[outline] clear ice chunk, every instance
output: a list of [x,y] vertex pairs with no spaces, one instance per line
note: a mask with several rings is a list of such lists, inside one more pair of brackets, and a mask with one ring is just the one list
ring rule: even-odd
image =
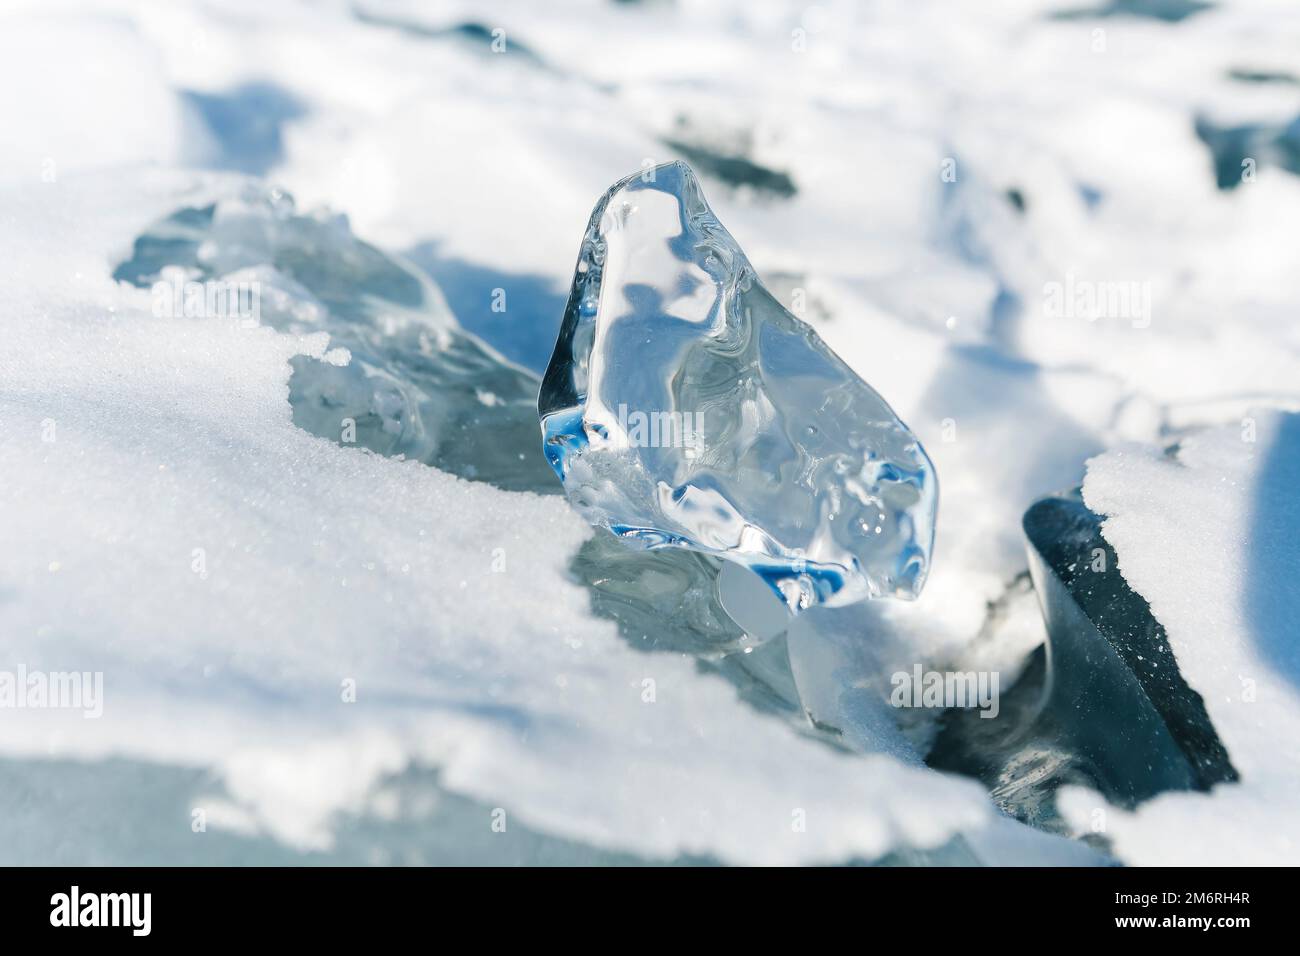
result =
[[1102,533],[1103,517],[1089,510],[1077,489],[1037,500],[1022,517],[1031,581],[1046,624],[1047,642],[1032,652],[1015,684],[1002,690],[997,719],[983,720],[974,709],[950,709],[925,762],[934,769],[980,778],[1001,810],[1040,829],[1067,834],[1074,832],[1057,807],[1057,794],[1063,787],[1077,786],[1100,792],[1110,803],[1130,809],[1169,791],[1202,790],[1239,778],[1199,694],[1184,679],[1166,633],[1145,599],[1130,587],[1119,567],[1117,554]]
[[614,184],[596,206],[584,236],[563,323],[538,399],[544,450],[574,507],[589,521],[642,548],[686,548],[741,563],[759,574],[794,611],[818,604],[841,605],[879,596],[915,598],[923,587],[931,552],[937,503],[936,472],[918,440],[880,396],[764,288],[744,254],[708,206],[690,168],[679,162],[653,167]]
[[1145,600],[1124,580],[1116,553],[1102,534],[1102,518],[1087,508],[1077,490],[1043,498],[1029,508],[1023,518],[1031,574],[1048,629],[1049,694],[1045,706],[1081,754],[1088,758],[1098,788],[1118,801],[1137,801],[1169,789],[1207,789],[1239,778],[1206,710],[1203,698],[1184,680],[1164,629]]
[[357,238],[344,217],[298,210],[291,195],[252,179],[216,183],[198,201],[151,225],[133,244],[131,256],[116,267],[114,278],[145,288],[164,280],[239,281],[257,285],[261,324],[289,333],[329,332],[331,348],[346,348],[351,359],[343,366],[303,357],[293,358],[289,398],[295,424],[315,435],[382,454],[418,460],[468,479],[488,482],[508,490],[553,491],[555,482],[536,446],[535,375],[510,363],[458,324],[435,284],[410,264]]

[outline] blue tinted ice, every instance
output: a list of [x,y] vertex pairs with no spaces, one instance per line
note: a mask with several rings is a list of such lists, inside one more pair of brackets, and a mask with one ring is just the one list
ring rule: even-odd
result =
[[785,310],[764,288],[740,248],[711,211],[690,168],[680,162],[647,170],[615,184],[595,207],[581,249],[562,328],[538,398],[545,451],[571,502],[587,520],[642,548],[682,547],[745,564],[764,578],[794,611],[817,603],[842,604],[877,596],[914,598],[924,585],[933,537],[938,492],[934,469],[921,445],[884,400],[824,344],[815,331]]
[[412,265],[355,237],[344,217],[299,210],[290,195],[256,181],[231,180],[214,185],[210,203],[185,207],[149,227],[134,243],[131,257],[117,266],[113,277],[147,289],[160,280],[245,280],[260,287],[260,322],[281,331],[299,334],[328,331],[331,347],[346,347],[352,359],[342,367],[303,356],[293,358],[289,397],[295,424],[319,436],[389,455],[416,459],[471,480],[486,481],[511,490],[553,490],[553,479],[535,445],[535,376],[511,364],[457,324],[438,288]]

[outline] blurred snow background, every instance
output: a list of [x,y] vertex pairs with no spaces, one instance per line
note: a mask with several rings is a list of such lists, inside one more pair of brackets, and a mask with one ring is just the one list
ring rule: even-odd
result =
[[[932,452],[943,488],[935,570],[919,603],[871,607],[869,623],[930,662],[1013,671],[1044,634],[1024,573],[1019,517],[1035,497],[1080,483],[1090,457],[1136,442],[1161,448],[1211,425],[1236,435],[1265,408],[1300,408],[1300,13],[1293,3],[1168,0],[1007,0],[995,3],[779,3],[33,2],[9,0],[0,23],[0,630],[0,668],[104,671],[105,713],[0,710],[0,859],[4,862],[916,861],[1081,862],[1091,850],[1006,821],[975,782],[933,773],[916,756],[842,753],[759,708],[688,654],[639,652],[599,615],[567,569],[589,532],[559,498],[505,490],[317,438],[293,424],[289,363],[347,362],[324,332],[156,317],[149,291],[113,278],[140,235],[172,212],[240,195],[254,176],[320,213],[347,252],[358,237],[423,272],[442,291],[429,330],[457,323],[523,369],[542,369],[557,330],[579,240],[594,201],[615,180],[649,163],[684,157],[701,174],[712,205],[773,289],[889,400]],[[1193,458],[1183,494],[1156,462],[1119,468],[1112,450],[1086,484],[1129,581],[1149,600],[1243,774],[1242,784],[1154,801],[1105,835],[1124,862],[1286,860],[1297,844],[1296,631],[1295,546],[1256,511],[1281,499],[1271,476],[1298,457],[1295,426],[1262,418],[1256,442]],[[1135,308],[1096,317],[1053,308],[1052,289],[1132,287]],[[1071,792],[1065,814],[1085,834],[1098,800]],[[1268,705],[1242,710],[1243,677]]]

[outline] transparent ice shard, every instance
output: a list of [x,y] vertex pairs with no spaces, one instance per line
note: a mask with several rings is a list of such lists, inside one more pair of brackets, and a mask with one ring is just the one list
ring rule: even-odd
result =
[[937,493],[936,473],[923,448],[885,401],[826,346],[813,329],[786,311],[763,287],[743,252],[707,206],[693,172],[683,163],[647,169],[614,185],[596,206],[584,237],[562,328],[537,401],[546,452],[572,503],[587,520],[643,548],[685,548],[734,560],[756,571],[796,611],[815,604],[839,605],[881,596],[915,598],[925,582],[933,538]]

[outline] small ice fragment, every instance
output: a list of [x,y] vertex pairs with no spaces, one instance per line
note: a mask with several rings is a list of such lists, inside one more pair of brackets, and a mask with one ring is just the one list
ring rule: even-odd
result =
[[[1040,499],[1026,511],[1023,521],[1031,574],[1048,629],[1049,692],[1039,724],[1052,727],[1054,747],[1081,753],[1095,785],[1113,801],[1130,805],[1167,790],[1202,789],[1239,778],[1199,695],[1182,677],[1165,631],[1145,599],[1129,586],[1118,566],[1116,552],[1102,535],[1102,518],[1087,508],[1077,490]],[[1168,666],[1157,671],[1143,663],[1149,660],[1164,660]]]
[[717,579],[718,599],[726,612],[748,635],[761,643],[783,634],[790,623],[790,613],[786,606],[758,576],[739,563],[727,562],[722,566]]
[[685,164],[671,162],[617,182],[596,206],[585,234],[561,331],[538,398],[545,452],[573,505],[590,522],[641,548],[688,548],[739,562],[755,572],[795,611],[817,604],[840,605],[878,596],[916,598],[924,584],[933,540],[938,485],[933,467],[917,439],[876,392],[825,345],[813,329],[788,313],[763,286],[741,250],[707,205],[694,175]]
[[214,184],[210,202],[183,208],[154,224],[135,240],[130,257],[115,268],[114,278],[181,298],[191,283],[201,290],[248,290],[251,322],[295,334],[327,333],[331,347],[318,360],[300,355],[291,360],[289,398],[295,424],[318,436],[385,455],[418,460],[470,480],[485,481],[510,490],[553,491],[554,483],[534,444],[536,377],[512,364],[458,324],[435,284],[410,264],[363,241],[351,232],[344,217],[298,211],[290,194],[251,180]]

